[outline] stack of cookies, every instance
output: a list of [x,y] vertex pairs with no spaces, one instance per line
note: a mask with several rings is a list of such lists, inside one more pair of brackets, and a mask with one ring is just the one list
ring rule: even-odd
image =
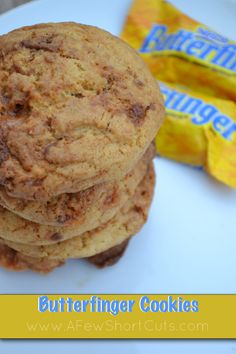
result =
[[98,28],[71,23],[37,25],[18,29],[0,38],[0,264],[15,270],[28,268],[46,273],[70,258],[85,258],[99,266],[112,264],[122,255],[130,237],[136,233],[146,221],[152,198],[155,180],[152,159],[154,155],[153,140],[164,117],[163,102],[156,82],[136,52],[121,40]]

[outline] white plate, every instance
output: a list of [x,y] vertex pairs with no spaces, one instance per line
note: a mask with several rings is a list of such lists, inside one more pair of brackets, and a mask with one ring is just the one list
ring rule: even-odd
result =
[[[156,159],[157,183],[154,200],[148,222],[140,233],[132,240],[126,253],[117,265],[103,270],[98,270],[85,262],[71,261],[61,268],[46,276],[39,275],[31,272],[16,273],[0,270],[0,293],[236,293],[235,273],[236,269],[235,249],[236,245],[235,225],[236,203],[236,191],[228,188],[213,180],[202,171],[162,159]],[[19,26],[41,22],[56,21],[74,21],[96,25],[118,35],[129,7],[130,0],[111,1],[107,0],[68,0],[64,1],[50,0],[38,0],[0,16],[0,32],[4,33]],[[84,353],[96,350],[96,354],[109,352],[118,353],[123,348],[132,353],[140,353],[144,350],[155,353],[158,347],[162,353],[177,352],[185,352],[206,349],[215,353],[228,352],[236,348],[232,342],[199,342],[134,341],[99,342],[95,341],[43,342],[17,342],[5,341],[0,344],[0,351],[23,353],[36,351],[36,346],[39,351],[56,349],[59,354],[69,345],[71,351],[78,348]],[[214,0],[175,0],[173,2],[192,16],[209,25],[223,34],[236,39],[235,28],[236,4],[235,0],[218,1]]]

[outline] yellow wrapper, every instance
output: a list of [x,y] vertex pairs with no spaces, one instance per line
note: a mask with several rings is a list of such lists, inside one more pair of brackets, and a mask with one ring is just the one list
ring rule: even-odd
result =
[[220,181],[236,189],[236,102],[236,63],[236,43],[220,35],[203,25],[185,15],[165,0],[134,0],[121,36],[125,40],[139,52],[150,68],[156,78],[164,82],[160,83],[161,89],[165,99],[166,119],[158,134],[156,141],[157,152],[161,155],[184,163],[203,167],[213,176]]
[[185,15],[168,2],[163,0],[135,0],[130,10],[121,36],[125,40],[138,51],[149,66],[154,75],[160,80],[175,83],[179,83],[213,96],[230,99],[236,101],[236,42],[228,39]]
[[232,101],[214,98],[200,93],[191,91],[185,88],[165,83],[160,83],[160,87],[164,97],[166,110],[166,118],[164,123],[160,129],[156,141],[156,146],[158,154],[178,161],[196,166],[204,167],[211,175],[220,181],[232,187],[236,188],[236,104]]

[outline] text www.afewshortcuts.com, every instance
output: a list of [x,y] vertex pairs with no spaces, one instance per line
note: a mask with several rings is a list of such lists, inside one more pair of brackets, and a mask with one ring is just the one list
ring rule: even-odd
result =
[[71,320],[66,323],[58,322],[27,322],[26,325],[29,332],[52,332],[62,332],[66,333],[75,332],[108,332],[138,332],[136,331],[145,332],[203,332],[208,332],[208,323],[204,322],[184,322],[176,323],[172,321],[157,321],[151,320],[132,322],[120,322],[116,320],[110,319],[99,323],[90,321],[78,320],[73,321]]

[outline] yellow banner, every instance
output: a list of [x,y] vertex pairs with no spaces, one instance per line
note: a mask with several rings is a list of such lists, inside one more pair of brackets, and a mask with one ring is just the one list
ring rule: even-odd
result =
[[0,295],[0,338],[7,338],[137,338],[236,338],[236,295],[113,295],[90,295]]

